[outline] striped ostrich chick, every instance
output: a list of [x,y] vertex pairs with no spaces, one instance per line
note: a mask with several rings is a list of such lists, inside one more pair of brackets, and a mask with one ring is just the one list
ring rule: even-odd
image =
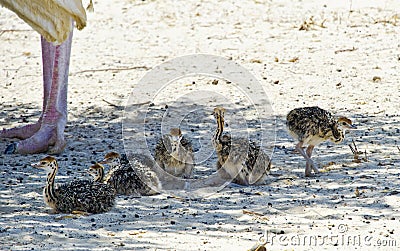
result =
[[[294,109],[288,113],[286,122],[287,128],[291,136],[299,142],[296,145],[296,149],[306,160],[305,176],[311,176],[311,171],[318,173],[318,168],[311,158],[312,152],[315,146],[325,141],[329,140],[337,144],[342,142],[345,137],[345,129],[354,129],[357,127],[353,125],[351,120],[345,117],[339,117],[337,118],[327,111],[316,106],[313,107],[306,107]],[[308,145],[305,152],[303,148]]]
[[155,159],[158,165],[164,170],[168,173],[175,176],[185,178],[191,178],[194,165],[194,161],[193,148],[191,142],[184,137],[181,132],[180,128],[172,128],[169,133],[164,135],[158,142],[156,146],[155,153]]
[[43,192],[45,203],[57,213],[72,213],[76,211],[91,213],[101,213],[109,211],[113,208],[115,201],[115,193],[113,188],[108,185],[87,180],[77,180],[55,187],[55,179],[58,169],[58,164],[55,158],[51,156],[47,156],[36,163],[32,164],[33,167],[43,169],[47,171],[47,182]]
[[233,179],[233,182],[242,185],[261,185],[265,184],[265,179],[271,168],[271,162],[269,158],[263,150],[256,143],[245,138],[236,138],[232,139],[229,135],[223,135],[224,125],[224,115],[226,110],[221,107],[215,107],[213,114],[217,123],[217,127],[213,139],[213,145],[216,150],[218,158],[217,165],[217,170],[222,170],[222,177],[226,179]]
[[[133,168],[125,154],[121,157],[117,152],[110,152],[105,155],[103,160],[90,168],[92,175],[98,173],[95,176],[95,181],[103,182],[112,186],[116,190],[117,194],[126,195],[133,195],[138,196],[145,195],[145,196],[158,194],[161,189],[161,184],[157,176],[153,171],[149,170],[144,171],[137,168]],[[100,164],[107,164],[110,168],[109,172],[105,175],[103,166]]]

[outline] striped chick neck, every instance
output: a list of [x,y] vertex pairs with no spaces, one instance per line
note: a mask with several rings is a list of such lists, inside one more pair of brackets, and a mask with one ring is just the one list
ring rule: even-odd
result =
[[217,124],[217,128],[214,135],[213,140],[214,144],[219,145],[221,144],[221,136],[223,132],[224,128],[224,117],[225,109],[221,107],[216,107],[214,110],[213,114],[216,120]]
[[47,171],[48,172],[47,176],[46,185],[43,192],[44,194],[44,198],[46,203],[50,205],[54,205],[57,201],[57,195],[55,192],[54,185],[55,181],[55,177],[58,170],[58,164],[55,158],[50,156],[48,156],[42,159],[37,163],[32,164],[33,167],[43,169]]

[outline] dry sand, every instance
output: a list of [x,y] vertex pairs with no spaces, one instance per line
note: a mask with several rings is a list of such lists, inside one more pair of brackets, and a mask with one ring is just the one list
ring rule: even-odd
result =
[[[269,142],[268,150],[274,150],[272,173],[265,186],[253,187],[229,186],[216,194],[183,201],[165,194],[143,198],[119,197],[114,209],[108,213],[75,218],[51,214],[41,198],[46,175],[28,166],[45,155],[0,155],[0,250],[118,250],[247,250],[262,237],[267,237],[267,250],[334,250],[338,249],[393,250],[400,245],[399,230],[400,154],[398,139],[400,131],[400,76],[400,5],[397,0],[320,1],[156,1],[122,0],[118,1],[95,1],[95,12],[88,14],[88,27],[74,34],[69,85],[69,121],[65,132],[69,147],[58,157],[61,166],[57,181],[61,182],[75,178],[89,178],[84,172],[88,165],[110,150],[123,151],[122,131],[123,111],[131,92],[143,88],[137,85],[146,72],[161,63],[179,56],[197,53],[204,53],[229,58],[247,68],[261,83],[273,108],[272,126],[276,126],[276,142]],[[0,126],[8,128],[35,121],[40,114],[42,93],[40,44],[38,35],[4,7],[0,13]],[[359,128],[349,134],[346,141],[339,145],[324,143],[315,149],[314,159],[323,171],[319,176],[304,178],[305,161],[294,150],[294,143],[285,130],[284,115],[295,107],[316,105],[353,119]],[[198,158],[204,160],[195,170],[195,179],[212,173],[215,159],[209,139],[214,129],[213,119],[208,111],[220,101],[208,95],[195,98],[200,108],[188,118],[184,129],[194,143]],[[245,112],[242,99],[235,94],[232,85],[220,81],[218,85],[210,84],[213,78],[199,78],[198,83],[212,94],[230,90],[224,97],[234,112]],[[179,90],[172,88],[161,92],[165,103],[178,101],[184,89],[193,88],[193,79],[182,79]],[[360,151],[366,152],[368,161],[355,162],[348,145],[353,138]],[[156,117],[163,116],[165,109],[160,97],[152,108]],[[172,107],[193,105],[188,100],[174,103]],[[4,149],[11,140],[0,140],[0,150]],[[159,128],[152,129],[148,136],[158,135]],[[150,150],[156,137],[149,137]],[[228,124],[233,128],[235,119]]]

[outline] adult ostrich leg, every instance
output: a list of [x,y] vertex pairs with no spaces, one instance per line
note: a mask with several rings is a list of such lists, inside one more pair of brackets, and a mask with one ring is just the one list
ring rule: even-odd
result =
[[8,129],[3,129],[0,133],[0,138],[18,138],[23,140],[7,146],[5,153],[19,153],[24,154],[44,152],[48,151],[52,153],[57,153],[62,152],[66,144],[64,137],[64,131],[67,120],[67,92],[69,65],[72,40],[73,21],[79,30],[86,26],[86,13],[80,0],[72,0],[68,1],[58,0],[0,0],[0,4],[8,8],[41,34],[42,55],[43,69],[43,88],[44,92],[42,113],[37,123],[31,124],[16,128]]

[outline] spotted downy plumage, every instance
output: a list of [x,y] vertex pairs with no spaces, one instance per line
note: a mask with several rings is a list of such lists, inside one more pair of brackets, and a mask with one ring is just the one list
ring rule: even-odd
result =
[[[124,153],[121,157],[118,153],[114,152],[110,152],[105,155],[104,160],[98,163],[103,164],[107,164],[111,167],[104,179],[99,177],[96,177],[101,181],[112,186],[116,190],[117,194],[126,195],[133,195],[137,196],[146,195],[154,195],[160,193],[157,191],[161,190],[161,184],[156,174],[149,169],[145,170],[141,170],[138,168],[133,168],[129,162],[126,155]],[[138,166],[141,165],[139,162],[135,162]],[[104,178],[104,170],[103,172],[103,176]]]
[[222,170],[223,177],[229,179],[233,179],[233,182],[242,185],[261,185],[265,183],[265,179],[271,168],[271,162],[269,158],[261,148],[255,143],[244,138],[234,138],[233,141],[229,135],[223,135],[225,109],[221,107],[216,107],[213,114],[217,123],[217,128],[213,138],[213,144],[218,156],[217,166],[217,170]]
[[[296,108],[288,113],[286,122],[287,128],[291,136],[300,142],[296,146],[296,150],[306,159],[307,163],[306,162],[305,176],[310,176],[313,169],[315,173],[319,172],[317,167],[311,159],[312,152],[315,146],[325,141],[329,140],[337,144],[343,142],[345,135],[345,129],[351,129],[355,128],[350,119],[343,117],[335,118],[330,112],[315,106],[311,107]],[[302,147],[308,145],[306,152]]]
[[65,213],[71,213],[74,211],[78,211],[92,213],[102,213],[111,210],[114,205],[115,199],[115,193],[112,187],[108,185],[87,180],[76,180],[69,183],[63,184],[59,187],[55,187],[55,177],[58,170],[58,165],[56,159],[53,157],[49,156],[44,158],[37,163],[32,164],[33,167],[44,169],[48,172],[46,185],[43,192],[45,203],[56,212]]
[[194,163],[194,158],[192,145],[190,141],[183,137],[180,128],[172,128],[169,134],[165,134],[158,142],[156,146],[155,153],[155,159],[158,165],[163,169],[170,174],[178,177],[189,178],[193,175],[192,174]]

